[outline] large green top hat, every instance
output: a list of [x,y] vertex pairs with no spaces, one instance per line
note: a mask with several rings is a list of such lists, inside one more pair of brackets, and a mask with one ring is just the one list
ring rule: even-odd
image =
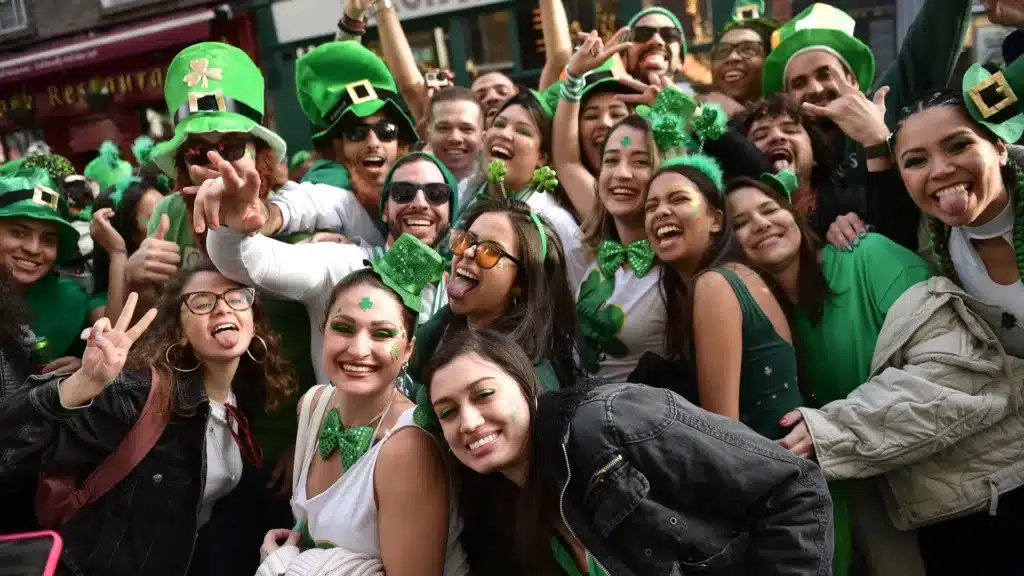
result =
[[785,81],[788,65],[795,56],[810,50],[824,50],[832,53],[847,66],[856,78],[861,90],[867,92],[871,87],[874,79],[875,67],[874,55],[869,47],[854,36],[855,21],[845,12],[827,4],[814,3],[773,33],[771,41],[771,52],[767,57],[763,67],[762,90],[765,97],[770,97],[785,90]]
[[267,143],[279,159],[284,159],[287,144],[278,135],[261,125],[264,112],[264,79],[260,70],[244,51],[224,43],[206,42],[189,46],[178,54],[170,64],[165,79],[165,97],[169,111],[176,125],[174,138],[153,148],[152,159],[164,172],[172,176],[176,174],[175,164],[178,150],[190,135],[204,133],[247,133]]
[[99,155],[88,164],[83,172],[83,175],[97,182],[102,190],[114,185],[122,179],[131,176],[133,169],[130,163],[121,159],[118,145],[111,141],[104,141],[99,148]]
[[408,233],[401,235],[384,255],[374,260],[364,262],[373,269],[385,284],[399,295],[406,307],[418,313],[423,312],[422,291],[427,284],[435,284],[440,281],[444,267],[444,260],[438,253]]
[[[385,214],[385,204],[388,197],[387,191],[396,169],[405,164],[418,158],[426,159],[438,167],[449,189],[450,222],[456,222],[458,204],[457,199],[458,181],[442,161],[431,153],[420,151],[413,151],[400,157],[393,163],[387,174],[383,183],[379,207],[379,214]],[[388,223],[384,222],[387,228]]]
[[[1007,143],[1014,144],[1024,135],[1024,116],[1018,111],[1016,93],[1013,89],[1014,82],[1021,88],[1020,76],[1014,74],[1012,65],[1006,70],[993,74],[977,62],[969,68],[962,78],[962,88],[966,109],[971,117]],[[1021,72],[1019,65],[1016,70]]]
[[404,109],[403,100],[399,95],[393,76],[387,66],[379,57],[356,41],[328,42],[316,48],[297,61],[295,81],[300,105],[316,132],[314,138],[329,135],[347,113],[364,119],[376,113],[386,106],[391,106],[392,120],[399,125],[401,133],[409,141],[415,140],[415,124]]
[[58,193],[56,184],[45,170],[34,168],[25,168],[13,174],[0,177],[0,218],[25,218],[53,222],[57,225],[58,235],[58,262],[65,262],[73,259],[78,253],[79,232],[61,216],[67,207],[62,207],[63,201]]

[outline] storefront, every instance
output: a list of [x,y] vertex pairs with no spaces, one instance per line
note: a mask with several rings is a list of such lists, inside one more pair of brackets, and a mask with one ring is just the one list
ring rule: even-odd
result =
[[176,53],[191,43],[215,39],[230,42],[255,56],[256,50],[254,30],[250,17],[243,14],[230,17],[211,9],[187,12],[142,24],[126,26],[89,38],[40,47],[32,52],[0,60],[0,162],[22,157],[31,142],[44,140],[55,152],[66,156],[80,169],[96,155],[96,150],[105,139],[119,143],[123,155],[129,155],[132,141],[144,133],[160,140],[170,136],[171,126],[164,103],[163,91],[166,69]]

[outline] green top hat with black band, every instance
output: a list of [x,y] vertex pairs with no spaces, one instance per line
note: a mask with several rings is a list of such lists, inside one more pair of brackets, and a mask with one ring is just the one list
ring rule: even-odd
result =
[[377,55],[356,41],[335,41],[321,45],[299,59],[296,64],[295,80],[300,106],[315,129],[315,139],[330,134],[346,114],[350,113],[360,118],[366,118],[389,106],[393,121],[399,125],[400,133],[409,141],[415,141],[415,124],[404,109],[404,101],[398,93],[394,78],[387,66]]
[[406,307],[417,313],[423,312],[422,291],[429,284],[436,284],[440,281],[444,267],[444,260],[437,252],[412,235],[406,233],[401,235],[384,255],[376,259],[363,262],[373,269],[385,284],[399,295]]
[[776,173],[765,173],[761,175],[760,180],[764,183],[770,186],[783,197],[791,202],[794,194],[799,187],[799,182],[798,178],[794,172],[789,170],[782,170]]
[[79,232],[61,216],[66,210],[55,183],[45,170],[34,168],[27,168],[10,175],[0,176],[0,219],[25,218],[55,223],[58,231],[58,245],[57,258],[58,262],[66,262],[75,258],[78,253]]
[[[457,199],[458,181],[442,161],[431,153],[420,151],[414,151],[401,156],[393,163],[386,176],[381,189],[382,191],[379,206],[380,215],[385,215],[385,205],[388,198],[388,188],[395,172],[398,168],[418,158],[427,160],[434,164],[440,171],[446,184],[449,188],[449,219],[450,223],[456,222],[458,205]],[[388,223],[384,222],[385,228],[388,228]]]
[[1024,134],[1024,117],[1019,110],[1018,94],[1024,93],[1024,58],[1019,58],[1006,69],[993,74],[980,64],[973,64],[964,75],[962,81],[962,88],[966,108],[971,117],[1007,143],[1016,143]]
[[118,145],[111,141],[104,141],[99,148],[99,155],[88,164],[83,172],[83,175],[97,182],[102,190],[114,185],[123,178],[131,176],[133,169],[130,163],[121,159]]
[[766,98],[785,91],[787,69],[792,59],[799,54],[814,50],[823,50],[831,53],[841,60],[854,75],[861,90],[865,92],[871,88],[875,72],[875,58],[870,48],[854,36],[855,20],[843,11],[824,3],[814,3],[772,34],[770,53],[765,60],[763,68],[762,91]]
[[152,153],[152,159],[164,172],[172,176],[176,174],[175,164],[178,150],[192,134],[213,133],[247,133],[269,145],[279,160],[285,158],[286,144],[282,138],[262,125],[264,110],[264,79],[260,70],[244,51],[224,43],[205,42],[190,46],[182,51],[172,60],[165,78],[165,97],[168,109],[175,123],[175,134],[171,140],[157,144]]
[[680,21],[676,15],[667,9],[660,7],[651,7],[639,11],[628,21],[627,26],[631,30],[636,26],[640,19],[651,14],[659,14],[667,17],[681,33],[680,44],[680,59],[686,56],[688,47],[686,42],[685,31]]

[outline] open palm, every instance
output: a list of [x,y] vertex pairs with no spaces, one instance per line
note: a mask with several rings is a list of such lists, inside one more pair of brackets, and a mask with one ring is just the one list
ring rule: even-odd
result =
[[138,298],[137,293],[132,292],[128,297],[120,316],[113,328],[107,318],[102,318],[95,323],[92,328],[87,329],[87,345],[82,358],[82,365],[79,371],[92,383],[101,387],[114,380],[123,369],[129,349],[151,324],[157,313],[156,309],[150,309],[132,328],[128,328],[134,313]]

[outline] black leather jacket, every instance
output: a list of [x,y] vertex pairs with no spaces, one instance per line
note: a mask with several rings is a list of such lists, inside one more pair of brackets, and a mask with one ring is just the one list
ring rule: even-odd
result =
[[[148,576],[182,576],[188,574],[254,574],[264,529],[247,518],[259,486],[254,469],[246,466],[238,487],[216,505],[212,518],[202,529],[216,540],[217,554],[210,553],[199,535],[199,514],[206,475],[205,434],[209,403],[198,374],[186,374],[175,381],[175,413],[157,444],[134,470],[111,491],[81,511],[60,529],[65,544],[61,559],[62,573],[80,576],[109,576],[144,574]],[[33,388],[27,388],[0,404],[0,451],[5,467],[74,474],[83,480],[119,444],[140,415],[151,388],[150,374],[125,371],[86,407],[69,410],[61,406],[58,393],[59,376],[46,379]],[[253,414],[252,407],[239,406],[244,413]]]
[[610,575],[630,576],[698,574],[830,575],[833,553],[832,505],[823,476],[815,463],[798,458],[736,421],[703,411],[669,390],[633,384],[612,384],[547,393],[539,397],[538,430],[540,465],[549,476],[545,484],[559,486],[559,513],[577,538]]

